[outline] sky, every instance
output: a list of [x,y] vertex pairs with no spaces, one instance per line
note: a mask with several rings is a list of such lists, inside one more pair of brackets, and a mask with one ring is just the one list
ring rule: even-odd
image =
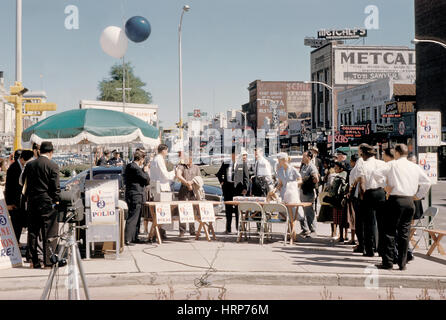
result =
[[[190,0],[23,0],[23,84],[31,90],[45,90],[49,101],[57,103],[59,112],[79,107],[79,100],[95,100],[99,94],[97,83],[108,76],[111,66],[121,60],[109,56],[102,51],[99,41],[102,32],[108,25],[122,27],[127,19],[136,15],[143,16],[149,20],[152,30],[150,37],[143,43],[130,42],[125,58],[132,63],[136,75],[147,84],[145,88],[151,92],[155,104],[159,105],[159,116],[163,127],[173,126],[178,120],[178,25],[183,5],[188,4],[192,9],[184,15],[182,30],[183,82],[183,116],[197,108],[212,114],[238,108],[249,100],[248,83],[258,79],[266,81],[304,81],[310,79],[310,47],[303,46],[304,36],[317,37],[317,29],[330,28],[363,27],[368,14],[363,12],[368,5],[375,5],[379,10],[379,29],[368,30],[367,45],[394,45],[414,47],[410,42],[414,37],[414,0]],[[15,0],[0,0],[0,70],[5,72],[5,84],[8,88],[15,81]],[[64,9],[69,5],[76,5],[79,11],[79,29],[66,30]]]

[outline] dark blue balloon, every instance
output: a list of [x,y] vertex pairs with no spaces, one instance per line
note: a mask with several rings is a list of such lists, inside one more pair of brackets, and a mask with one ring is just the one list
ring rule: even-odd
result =
[[127,21],[125,25],[125,32],[128,38],[134,42],[138,43],[141,42],[145,41],[150,35],[151,31],[151,27],[149,22],[146,18],[139,16],[134,16]]

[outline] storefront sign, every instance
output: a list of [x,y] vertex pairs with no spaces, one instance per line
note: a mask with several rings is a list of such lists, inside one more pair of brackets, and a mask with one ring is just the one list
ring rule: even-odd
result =
[[357,39],[361,37],[366,37],[367,35],[367,29],[363,28],[344,28],[346,29],[332,30],[328,30],[324,29],[318,31],[318,38],[321,39],[331,40],[344,39]]
[[170,204],[166,203],[160,203],[155,205],[157,223],[158,225],[163,224],[170,224],[172,223],[171,214],[171,208]]
[[405,124],[404,121],[400,121],[399,123],[398,130],[400,135],[404,135],[406,127],[405,128]]
[[203,202],[199,204],[200,218],[202,222],[215,222],[215,217],[213,203]]
[[366,83],[385,78],[389,78],[398,82],[414,83],[416,78],[415,63],[415,50],[409,49],[374,49],[360,48],[334,47],[335,73],[335,85],[357,85]]
[[15,234],[13,229],[8,211],[7,206],[2,193],[0,193],[0,269],[4,269],[14,267],[18,267],[22,266],[22,258],[21,254]]
[[376,128],[375,132],[380,133],[389,133],[394,131],[394,125],[392,124],[376,124]]
[[438,157],[437,153],[419,153],[419,158],[418,163],[423,170],[430,179],[432,184],[437,184],[437,181]]
[[196,220],[194,218],[194,214],[193,205],[190,203],[179,203],[178,206],[180,222],[183,223],[192,223]]
[[400,115],[402,114],[398,113],[398,107],[397,102],[392,102],[390,103],[386,103],[386,112],[383,114],[382,115],[383,118],[398,118],[402,116]]
[[[348,143],[349,141],[347,137],[343,135],[335,135],[335,143]],[[331,143],[332,141],[332,135],[328,135],[327,140],[328,138],[328,143]]]
[[417,112],[417,140],[418,146],[441,146],[441,112]]
[[341,132],[345,137],[350,138],[359,138],[365,135],[371,134],[370,133],[370,124],[365,124],[367,125],[356,125],[352,126],[348,125],[342,125],[341,128]]

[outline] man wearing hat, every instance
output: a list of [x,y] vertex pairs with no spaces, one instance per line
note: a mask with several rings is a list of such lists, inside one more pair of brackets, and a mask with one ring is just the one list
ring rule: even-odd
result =
[[44,263],[45,267],[49,267],[52,265],[50,259],[52,254],[56,249],[58,231],[57,212],[54,207],[59,203],[60,197],[59,168],[57,164],[51,160],[53,155],[53,146],[51,142],[42,142],[40,149],[40,156],[35,160],[28,163],[25,167],[23,175],[25,194],[28,200],[28,206],[30,213],[30,219],[28,229],[29,237],[28,239],[33,268],[41,268],[37,248],[39,232],[41,232],[43,245]]
[[123,164],[122,160],[118,151],[117,150],[113,150],[112,155],[113,153],[113,157],[109,160],[108,160],[107,164],[110,165],[116,166],[121,165]]
[[347,173],[349,173],[351,170],[350,164],[348,160],[347,162],[347,155],[344,151],[340,150],[336,152],[336,161],[341,162],[344,164],[344,167]]

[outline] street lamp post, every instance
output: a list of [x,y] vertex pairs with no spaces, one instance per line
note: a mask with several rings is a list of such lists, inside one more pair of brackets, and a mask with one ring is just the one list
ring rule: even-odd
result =
[[178,39],[179,61],[179,123],[180,135],[181,141],[183,138],[183,125],[182,116],[183,111],[182,90],[182,55],[181,36],[181,32],[183,17],[184,13],[189,11],[191,7],[187,5],[183,5],[179,26],[178,29]]
[[335,152],[335,119],[334,100],[334,96],[333,87],[325,83],[317,81],[305,81],[304,83],[314,84],[318,84],[322,85],[327,88],[331,91],[331,100],[332,120],[332,153],[334,156]]
[[411,41],[413,44],[424,43],[434,43],[440,45],[446,49],[446,43],[441,42],[441,41],[426,39],[416,39],[416,38]]

